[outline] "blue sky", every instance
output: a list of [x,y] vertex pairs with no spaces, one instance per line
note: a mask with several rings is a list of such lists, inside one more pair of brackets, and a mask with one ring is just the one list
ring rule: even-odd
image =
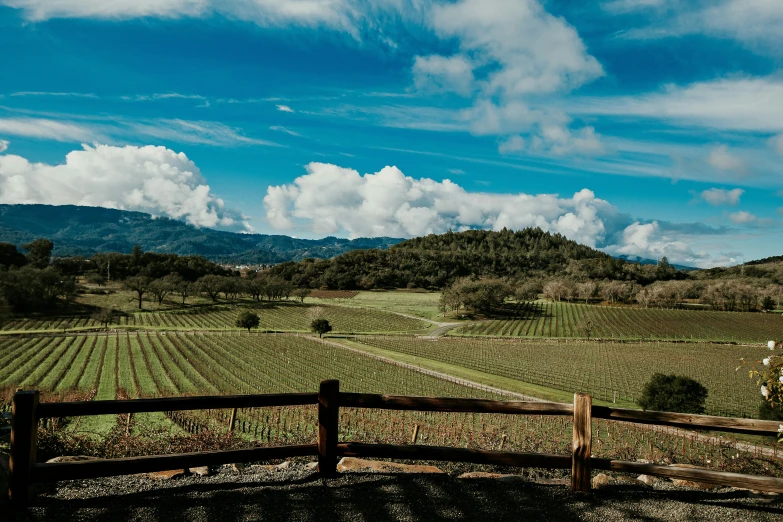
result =
[[225,3],[212,0],[0,0],[0,48],[5,50],[0,78],[0,202],[99,205],[170,215],[200,226],[305,237],[386,235],[407,237],[452,229],[538,226],[617,255],[661,257],[697,266],[724,265],[783,253],[783,3],[778,0],[610,0],[589,3],[560,0],[245,0]]

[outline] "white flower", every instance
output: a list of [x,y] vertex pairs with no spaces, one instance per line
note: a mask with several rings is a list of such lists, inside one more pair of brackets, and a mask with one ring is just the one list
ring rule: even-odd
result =
[[783,433],[783,424],[780,424],[778,429],[778,433]]
[[769,395],[769,391],[766,385],[762,385],[764,386],[761,386],[761,393],[766,399]]
[[779,380],[783,385],[783,376],[781,376],[780,375]]
[[776,342],[774,341],[768,341],[768,347],[770,350],[774,350],[776,346]]
[[770,358],[766,358],[762,361],[765,366],[769,366],[770,362]]

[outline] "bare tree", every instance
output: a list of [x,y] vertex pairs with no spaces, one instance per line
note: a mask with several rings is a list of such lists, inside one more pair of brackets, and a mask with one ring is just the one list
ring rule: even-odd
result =
[[584,300],[585,303],[588,303],[589,299],[595,294],[597,288],[597,284],[591,280],[586,282],[576,284],[576,291],[579,298]]
[[123,287],[128,290],[135,292],[138,297],[138,305],[139,309],[143,309],[143,295],[149,291],[150,279],[144,276],[132,276],[127,278],[123,282]]

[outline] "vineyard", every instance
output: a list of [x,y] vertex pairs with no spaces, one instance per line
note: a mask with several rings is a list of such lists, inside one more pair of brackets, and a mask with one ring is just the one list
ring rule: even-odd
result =
[[510,306],[505,310],[503,318],[476,322],[453,331],[454,335],[514,337],[588,337],[583,327],[589,320],[592,324],[591,337],[606,339],[645,339],[762,342],[779,337],[783,331],[783,317],[779,314],[768,313],[724,312],[646,308],[615,307],[559,302],[525,302]]
[[326,299],[350,299],[356,297],[359,293],[359,291],[340,290],[314,290],[310,292],[309,297],[313,298]]
[[[19,386],[45,389],[44,400],[81,393],[94,400],[122,397],[313,391],[323,378],[340,378],[342,390],[394,394],[509,399],[503,396],[449,382],[394,364],[390,364],[304,336],[267,334],[183,332],[178,333],[124,332],[105,335],[56,335],[45,337],[7,337],[0,339],[0,386],[10,389]],[[572,420],[568,418],[479,414],[378,411],[345,408],[341,410],[341,440],[375,442],[408,443],[416,425],[420,443],[464,447],[568,454]],[[614,458],[686,462],[724,470],[783,475],[779,460],[740,448],[731,440],[687,438],[666,430],[602,421],[595,421],[594,455]],[[230,410],[133,415],[131,423],[125,415],[79,418],[66,427],[72,433],[106,434],[127,423],[132,434],[146,436],[151,426],[175,434],[198,434],[228,431]],[[297,407],[238,410],[233,429],[236,435],[247,440],[278,444],[316,441],[315,407]],[[407,347],[423,344],[463,356],[482,347],[482,341],[458,340],[427,342],[408,339]],[[556,343],[546,348],[555,351],[563,364],[572,359]],[[363,338],[364,342],[380,342],[388,349],[393,349],[392,340]],[[655,345],[644,346],[643,351],[650,351]],[[520,359],[508,359],[513,367]],[[595,385],[589,379],[579,385]],[[578,349],[573,342],[568,350]],[[615,357],[607,352],[602,357]]]
[[[260,303],[237,305],[218,305],[171,311],[139,312],[131,314],[117,314],[113,326],[149,329],[196,330],[212,330],[235,329],[235,320],[240,310],[251,307],[261,318],[260,328],[264,330],[302,332],[308,331],[312,320],[317,317],[329,320],[336,333],[395,332],[412,332],[428,329],[428,323],[412,318],[369,308],[350,308],[332,305],[313,305],[290,302],[265,302]],[[97,328],[101,326],[88,316],[62,316],[64,317],[14,319],[4,325],[3,331],[25,331],[64,330],[84,328]]]
[[435,340],[425,340],[409,337],[364,336],[356,339],[361,343],[390,351],[441,362],[511,379],[568,392],[584,391],[599,399],[610,402],[616,400],[635,402],[645,384],[654,372],[671,373],[693,377],[709,389],[707,412],[716,415],[741,417],[756,416],[761,399],[755,383],[749,379],[746,371],[735,371],[742,356],[755,361],[764,356],[766,348],[698,343],[660,343],[656,342],[624,343],[574,341],[570,342],[457,338],[442,338]]

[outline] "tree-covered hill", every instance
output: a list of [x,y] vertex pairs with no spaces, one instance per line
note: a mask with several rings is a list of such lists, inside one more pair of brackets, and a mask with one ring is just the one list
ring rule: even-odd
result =
[[659,266],[646,266],[614,258],[602,252],[537,228],[528,228],[519,231],[503,230],[498,232],[473,230],[457,233],[451,232],[406,240],[385,250],[372,249],[351,251],[329,260],[306,259],[297,263],[283,263],[272,268],[271,272],[300,286],[342,289],[419,287],[424,288],[442,288],[460,277],[470,276],[512,278],[563,276],[578,279],[616,279],[646,283],[656,280],[682,278],[686,275],[666,263]]
[[367,248],[385,248],[402,240],[391,238],[361,238],[353,240],[332,237],[316,240],[307,240],[278,235],[243,234],[196,227],[177,220],[160,217],[156,218],[144,213],[102,208],[66,205],[0,205],[0,242],[7,242],[20,246],[37,238],[48,238],[55,243],[54,257],[79,255],[88,256],[103,252],[130,253],[137,243],[144,251],[170,253],[182,255],[201,255],[216,262],[256,264],[270,264],[307,258],[329,258],[354,249]]

